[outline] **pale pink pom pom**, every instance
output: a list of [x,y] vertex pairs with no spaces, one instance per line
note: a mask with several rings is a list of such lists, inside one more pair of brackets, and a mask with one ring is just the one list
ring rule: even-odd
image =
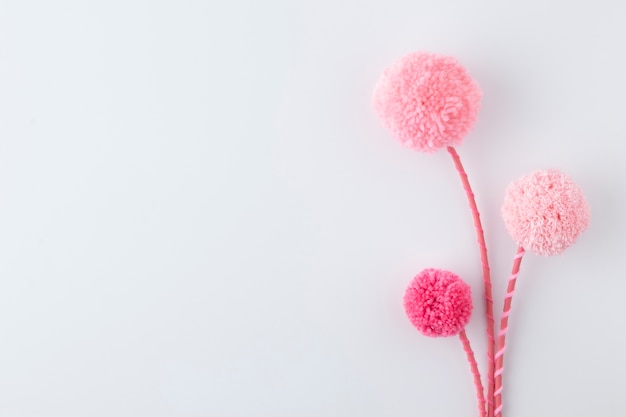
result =
[[375,87],[373,104],[376,112],[383,123],[402,144],[419,151],[432,152],[444,147],[460,144],[472,127],[476,119],[480,104],[481,93],[477,84],[455,58],[422,52],[407,54],[386,70]]
[[538,170],[513,182],[507,187],[504,203],[502,207],[502,215],[507,228],[513,239],[526,249],[538,254],[548,256],[559,254],[575,242],[581,233],[588,228],[590,220],[590,209],[581,189],[570,177],[557,170]]
[[406,290],[404,297],[404,306],[406,314],[413,325],[422,333],[427,336],[433,337],[452,336],[458,334],[468,324],[473,308],[470,286],[455,274],[444,270],[430,268],[422,271],[412,280]]

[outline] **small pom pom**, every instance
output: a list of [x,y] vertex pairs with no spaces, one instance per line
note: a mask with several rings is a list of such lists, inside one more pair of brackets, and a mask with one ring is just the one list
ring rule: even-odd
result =
[[538,170],[513,182],[507,187],[503,206],[501,211],[506,227],[515,241],[526,249],[540,255],[549,256],[559,254],[575,242],[581,233],[587,229],[590,221],[590,209],[581,189],[570,177],[557,170]]
[[433,152],[443,147],[460,144],[475,122],[480,105],[481,92],[477,84],[455,58],[422,52],[407,54],[386,70],[375,87],[373,103],[375,111],[385,126],[403,145],[422,152]]
[[429,268],[422,271],[412,280],[406,290],[404,297],[404,306],[406,314],[413,325],[422,333],[427,336],[436,337],[452,336],[458,334],[466,325],[469,321],[473,307],[470,286],[455,274],[445,270]]

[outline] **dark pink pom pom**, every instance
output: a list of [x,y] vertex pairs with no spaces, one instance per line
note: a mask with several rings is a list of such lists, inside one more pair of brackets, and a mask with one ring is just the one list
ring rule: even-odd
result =
[[452,336],[457,334],[468,324],[473,308],[470,286],[454,273],[439,269],[430,268],[422,271],[413,279],[407,288],[404,297],[404,306],[407,316],[413,325],[422,333],[427,336],[434,337]]

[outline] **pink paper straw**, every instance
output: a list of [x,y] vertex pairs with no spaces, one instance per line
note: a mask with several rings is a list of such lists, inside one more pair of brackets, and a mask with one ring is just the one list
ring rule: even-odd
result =
[[515,290],[516,281],[519,273],[521,263],[525,249],[520,245],[514,258],[512,272],[508,282],[507,293],[504,302],[503,313],[501,319],[497,346],[498,350],[495,355],[495,370],[494,374],[495,380],[494,402],[495,406],[494,417],[501,417],[503,408],[502,397],[503,384],[504,356],[506,345],[506,335],[508,331],[508,320],[511,308],[512,300]]

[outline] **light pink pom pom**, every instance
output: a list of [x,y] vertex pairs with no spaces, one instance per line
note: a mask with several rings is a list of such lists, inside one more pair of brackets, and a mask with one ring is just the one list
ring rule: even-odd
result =
[[385,71],[375,88],[373,102],[375,111],[383,123],[402,144],[419,151],[432,152],[444,147],[460,144],[475,122],[480,104],[481,93],[477,84],[455,58],[421,52],[407,54]]
[[575,242],[581,233],[588,227],[590,219],[590,209],[581,189],[570,177],[557,170],[538,170],[510,184],[507,188],[502,213],[507,229],[515,241],[526,249],[538,254],[548,256],[559,254]]
[[413,325],[422,333],[427,336],[433,337],[452,336],[458,334],[466,325],[469,321],[473,307],[470,286],[452,272],[430,268],[422,271],[413,279],[407,288],[404,297],[404,306],[406,314]]

